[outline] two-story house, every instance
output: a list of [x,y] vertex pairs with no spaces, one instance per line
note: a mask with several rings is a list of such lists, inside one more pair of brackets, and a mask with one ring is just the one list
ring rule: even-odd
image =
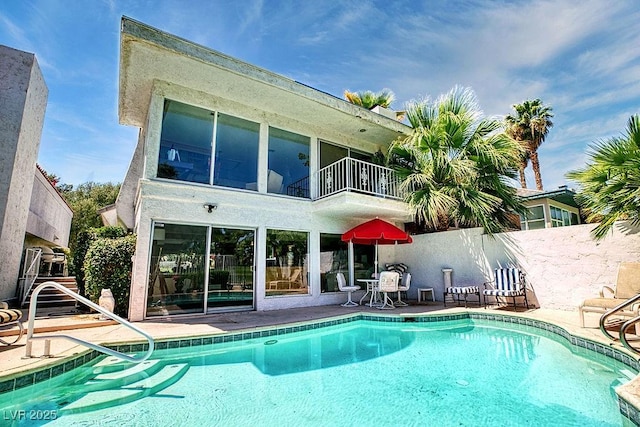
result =
[[398,183],[393,171],[373,162],[375,153],[409,132],[411,128],[387,115],[378,114],[308,86],[124,17],[122,21],[119,93],[119,122],[140,128],[138,143],[116,204],[119,221],[135,232],[138,237],[132,277],[129,318],[136,320],[156,316],[235,310],[264,310],[333,304],[344,301],[337,288],[335,274],[341,271],[348,277],[369,277],[373,267],[374,247],[354,245],[351,250],[340,238],[345,231],[363,221],[378,217],[399,225],[412,219],[406,204],[399,198]]

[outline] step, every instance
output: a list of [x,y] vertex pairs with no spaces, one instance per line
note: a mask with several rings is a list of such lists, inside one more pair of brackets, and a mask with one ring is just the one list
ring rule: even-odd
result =
[[106,382],[110,388],[123,386],[149,377],[156,373],[162,366],[159,360],[148,360],[143,362],[138,363],[127,369],[108,373],[102,373],[97,375],[91,380],[87,382],[87,386],[94,384],[99,385],[105,385]]
[[120,405],[131,402],[156,393],[164,389],[178,381],[186,373],[189,368],[189,364],[172,364],[163,367],[160,371],[146,379],[141,380],[120,388],[106,390],[92,391],[88,393],[76,400],[61,407],[59,413],[60,415],[84,412]]

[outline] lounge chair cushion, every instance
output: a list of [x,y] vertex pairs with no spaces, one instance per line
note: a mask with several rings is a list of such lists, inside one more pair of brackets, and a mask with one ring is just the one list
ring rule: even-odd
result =
[[588,307],[608,310],[615,307],[623,302],[623,300],[615,298],[591,298],[593,299],[588,299],[584,301],[583,306]]
[[449,294],[475,294],[479,293],[479,287],[477,286],[467,286],[463,287],[448,287],[446,291]]
[[17,321],[22,316],[22,312],[20,310],[14,309],[0,309],[0,324],[4,324]]

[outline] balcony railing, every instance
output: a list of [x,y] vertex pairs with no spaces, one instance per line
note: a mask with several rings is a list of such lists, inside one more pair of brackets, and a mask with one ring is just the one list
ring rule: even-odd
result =
[[392,169],[355,159],[346,157],[317,171],[316,180],[316,190],[313,195],[313,199],[319,199],[345,191],[355,192],[393,199],[402,199],[400,192],[400,180]]

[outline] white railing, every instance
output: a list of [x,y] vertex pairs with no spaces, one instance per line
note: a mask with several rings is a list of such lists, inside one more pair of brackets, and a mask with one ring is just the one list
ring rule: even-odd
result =
[[42,250],[39,248],[27,248],[25,252],[25,257],[22,276],[20,279],[18,295],[20,302],[20,306],[24,306],[30,291],[38,276],[39,272]]
[[319,170],[316,175],[316,189],[313,199],[319,199],[345,191],[349,191],[373,195],[379,197],[395,199],[401,199],[400,188],[400,180],[392,169],[348,157],[340,160]]
[[[148,359],[154,350],[154,341],[152,337],[137,327],[127,321],[87,299],[72,291],[62,285],[52,281],[48,281],[41,284],[36,287],[31,296],[28,319],[28,330],[26,340],[26,357],[31,358],[33,340],[45,340],[44,351],[44,357],[50,357],[50,340],[55,339],[62,338],[123,360],[134,363],[139,363]],[[52,287],[70,296],[107,317],[140,334],[148,341],[148,351],[138,358],[122,353],[100,345],[96,344],[68,335],[43,335],[34,337],[34,324],[37,302],[37,297],[42,290],[48,287]]]

